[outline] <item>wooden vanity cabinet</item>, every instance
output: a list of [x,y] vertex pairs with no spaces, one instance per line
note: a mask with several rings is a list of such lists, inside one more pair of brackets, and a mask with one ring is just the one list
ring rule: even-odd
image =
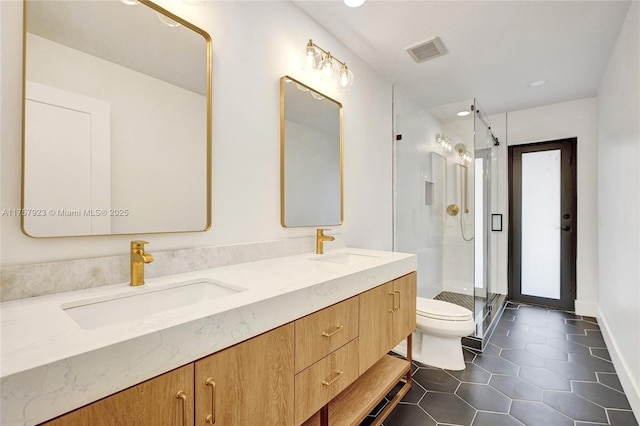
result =
[[358,363],[359,344],[357,339],[359,319],[358,310],[359,302],[356,296],[313,313],[295,321],[295,342],[296,364],[295,389],[295,422],[298,426],[324,406],[358,378],[359,374]]
[[359,377],[317,413],[304,422],[302,426],[351,426],[360,424],[379,403],[399,382],[404,384],[371,424],[375,426],[380,425],[411,387],[411,362],[388,354],[396,345],[406,338],[411,348],[411,335],[416,325],[416,273],[414,272],[359,294],[359,336],[357,340],[359,348]]
[[405,337],[411,347],[411,336],[416,324],[416,272],[409,274],[208,356],[47,422],[46,426],[81,426],[96,424],[109,426],[184,425],[251,426],[255,425],[292,426],[328,425],[347,426],[359,424],[376,405],[400,382],[406,383],[373,424],[379,425],[407,391],[411,383],[411,361],[387,355]]
[[276,425],[289,426],[294,424],[294,324],[290,323],[199,360],[195,362],[196,425],[236,426],[267,425]]
[[360,329],[359,338],[361,347],[359,362],[360,374],[362,374],[376,363],[394,347],[414,331],[416,326],[416,273],[414,272],[360,294]]
[[294,426],[294,324],[290,323],[132,387],[59,417],[43,424],[49,426],[84,426],[91,425],[114,426],[145,426],[152,425],[181,426],[186,425],[251,426],[256,424]]
[[191,363],[112,395],[42,424],[49,426],[84,426],[91,425],[114,426],[142,426],[155,425],[178,426],[194,424],[194,385],[193,381],[194,365]]

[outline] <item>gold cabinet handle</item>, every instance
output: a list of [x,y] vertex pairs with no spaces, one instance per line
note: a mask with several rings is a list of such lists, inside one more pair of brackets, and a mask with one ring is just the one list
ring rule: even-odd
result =
[[182,422],[183,426],[187,426],[187,416],[186,401],[187,397],[184,391],[185,390],[179,390],[176,395],[176,398],[182,400]]
[[211,386],[212,390],[211,395],[211,414],[210,414],[206,417],[205,422],[208,424],[215,424],[216,420],[215,415],[215,396],[216,386],[215,382],[212,378],[208,378],[205,382],[206,387],[207,386]]
[[331,385],[339,379],[345,373],[342,371],[338,370],[336,371],[336,375],[333,379],[329,380],[331,381],[323,380],[322,384],[326,386],[330,386]]
[[393,297],[392,302],[392,309],[389,310],[389,313],[393,313],[396,309],[395,308],[395,291],[390,291],[389,294],[390,295]]
[[322,336],[326,337],[330,337],[334,335],[343,330],[344,326],[340,325],[337,325],[335,330],[330,332],[324,331],[322,334]]
[[398,297],[398,302],[397,306],[395,310],[400,310],[401,308],[401,291],[399,290],[394,290],[394,293],[397,293]]

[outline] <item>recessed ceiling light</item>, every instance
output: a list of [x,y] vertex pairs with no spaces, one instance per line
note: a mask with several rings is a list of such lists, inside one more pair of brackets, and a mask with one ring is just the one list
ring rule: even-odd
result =
[[533,81],[528,84],[529,87],[539,87],[544,85],[548,82],[545,80],[535,80],[537,81]]
[[470,114],[470,112],[465,110],[466,111],[461,111],[456,114],[457,116],[462,117],[466,116]]

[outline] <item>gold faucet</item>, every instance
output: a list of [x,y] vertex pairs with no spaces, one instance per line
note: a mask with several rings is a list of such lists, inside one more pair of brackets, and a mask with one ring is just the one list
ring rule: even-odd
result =
[[146,253],[144,249],[144,245],[149,243],[147,241],[135,240],[131,242],[130,263],[131,277],[130,286],[139,286],[144,284],[144,264],[154,261],[153,257],[150,253]]
[[333,241],[336,239],[332,236],[328,236],[324,235],[324,231],[329,231],[329,229],[321,229],[321,228],[316,230],[316,254],[323,254],[323,243],[326,241]]

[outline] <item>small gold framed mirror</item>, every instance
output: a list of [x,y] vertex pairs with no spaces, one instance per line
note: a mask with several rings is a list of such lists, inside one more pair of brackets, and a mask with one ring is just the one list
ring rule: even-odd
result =
[[283,227],[326,226],[335,226],[343,223],[343,160],[342,107],[340,103],[287,75],[280,79],[280,94],[281,110],[280,117],[281,139],[281,223]]

